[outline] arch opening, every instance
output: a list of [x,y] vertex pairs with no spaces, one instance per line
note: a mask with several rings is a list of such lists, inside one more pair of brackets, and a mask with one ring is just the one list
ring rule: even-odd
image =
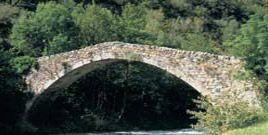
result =
[[[181,71],[175,66],[170,66],[164,62],[161,60],[162,61],[157,61],[150,59],[140,59],[134,58],[134,60],[130,57],[118,59],[113,59],[109,57],[107,58],[102,58],[101,60],[82,62],[78,62],[73,65],[68,65],[70,64],[62,62],[63,69],[56,75],[57,77],[52,80],[45,82],[44,88],[40,91],[35,94],[40,94],[45,91],[55,90],[69,87],[72,83],[76,81],[84,75],[97,69],[113,63],[125,61],[132,62],[138,62],[146,64],[156,68],[158,68],[165,71],[182,80],[189,85],[198,91],[202,95],[206,95],[210,94],[209,92],[205,90],[202,86],[197,83],[200,83],[191,76],[187,74],[189,73],[183,73],[186,71]],[[138,57],[140,56],[135,56]]]
[[[44,129],[51,129],[54,133],[58,130],[73,131],[77,132],[113,130],[158,129],[172,129],[185,128],[196,121],[189,119],[190,115],[186,113],[186,109],[196,109],[196,105],[191,101],[201,95],[197,90],[181,79],[173,75],[162,69],[145,63],[133,61],[111,60],[105,61],[100,61],[93,67],[89,64],[67,73],[67,75],[58,80],[39,96],[29,112],[29,120],[35,125],[40,128],[40,132],[44,132]],[[66,84],[65,80],[73,75],[77,75],[69,81],[70,85]],[[87,67],[92,67],[85,71]]]

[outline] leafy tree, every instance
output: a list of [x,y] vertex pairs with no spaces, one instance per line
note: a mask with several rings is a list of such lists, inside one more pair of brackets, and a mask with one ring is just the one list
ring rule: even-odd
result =
[[120,26],[118,30],[119,34],[119,39],[120,37],[121,41],[133,43],[142,43],[146,42],[146,38],[151,38],[151,35],[145,31],[146,23],[146,7],[143,6],[145,5],[140,5],[136,6],[131,4],[127,4],[123,9],[121,17],[119,23]]
[[71,50],[79,47],[79,42],[77,41],[77,37],[79,29],[75,24],[73,20],[71,15],[72,9],[66,7],[60,4],[56,4],[55,2],[49,2],[45,4],[38,4],[36,12],[30,12],[26,15],[21,16],[14,25],[12,29],[11,39],[11,43],[14,48],[19,54],[35,56],[48,55]]
[[183,39],[182,43],[182,47],[181,47],[183,50],[196,51],[208,52],[213,53],[217,53],[219,52],[217,48],[218,47],[212,46],[216,44],[215,41],[212,40],[207,37],[206,37],[201,34],[196,33],[194,34],[186,34]]
[[179,48],[180,42],[181,37],[179,36],[180,31],[177,29],[177,25],[169,23],[173,21],[165,21],[165,17],[163,12],[161,9],[159,10],[148,9],[145,3],[137,5],[129,4],[128,4],[123,8],[121,16],[119,19],[120,21],[118,31],[120,41],[128,42],[132,43],[149,44],[153,45],[166,46],[175,48]]
[[16,123],[20,120],[21,112],[23,112],[25,100],[24,93],[23,95],[22,91],[26,87],[24,87],[22,78],[17,74],[13,72],[12,68],[9,63],[10,60],[13,56],[8,52],[4,46],[0,42],[0,109],[1,107],[0,114],[0,134],[11,134],[14,133],[15,135],[17,130]]
[[13,24],[19,15],[23,13],[23,10],[20,9],[16,7],[6,4],[1,4],[0,2],[0,44],[3,45],[4,48],[1,48],[7,50],[10,46],[9,44],[8,37],[11,31]]
[[218,24],[221,26],[222,36],[221,40],[224,41],[229,40],[234,37],[232,36],[235,35],[239,32],[240,26],[241,25],[237,20],[233,19],[229,20],[222,20],[218,21]]
[[227,40],[224,44],[227,48],[231,48],[228,51],[233,55],[245,57],[247,61],[247,66],[248,68],[253,70],[260,78],[268,80],[267,76],[268,68],[268,51],[267,53],[268,45],[268,17],[265,13],[267,12],[259,12],[256,14],[251,16],[247,23],[242,25],[242,26],[239,33],[229,40]]
[[82,40],[84,46],[85,45],[93,45],[102,42],[113,41],[118,40],[117,35],[116,27],[117,19],[115,15],[113,15],[111,11],[107,9],[94,4],[92,5],[88,5],[85,10],[81,7],[77,7],[73,14],[74,17],[77,25],[78,25],[81,30],[80,35],[80,40]]
[[10,63],[12,67],[15,71],[16,73],[20,74],[24,74],[28,72],[30,68],[35,66],[36,65],[35,61],[36,62],[35,58],[33,58],[29,56],[19,56],[21,57],[17,57],[11,60]]

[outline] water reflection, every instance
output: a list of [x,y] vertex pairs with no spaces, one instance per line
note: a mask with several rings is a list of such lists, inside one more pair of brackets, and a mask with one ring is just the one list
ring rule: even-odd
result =
[[180,130],[164,131],[131,131],[123,132],[125,131],[119,132],[115,132],[99,133],[76,133],[60,134],[61,135],[205,135],[203,131],[198,129],[192,130],[194,129],[182,129],[184,130]]

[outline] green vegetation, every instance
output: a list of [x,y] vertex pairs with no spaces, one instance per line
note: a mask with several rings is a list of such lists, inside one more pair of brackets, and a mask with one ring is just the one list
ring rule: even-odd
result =
[[225,41],[224,44],[229,49],[228,51],[232,54],[239,56],[245,57],[247,61],[248,62],[246,67],[250,69],[256,73],[260,79],[262,79],[267,80],[268,63],[268,52],[266,51],[268,48],[267,32],[268,24],[268,20],[267,16],[264,11],[258,11],[257,13],[251,16],[250,17],[250,18],[246,23],[242,25],[240,31],[236,34],[232,36],[234,37],[230,39]]
[[240,128],[233,130],[227,132],[222,135],[264,135],[268,134],[267,127],[268,129],[268,121],[267,117],[265,118],[263,118],[263,120],[257,123],[253,124],[252,125],[248,127]]
[[76,37],[78,34],[79,28],[75,25],[74,21],[71,16],[72,10],[67,8],[63,5],[52,2],[49,2],[45,4],[39,4],[35,12],[29,12],[25,15],[20,16],[17,20],[12,29],[10,37],[12,47],[15,51],[21,55],[36,56],[34,57],[45,55],[49,55],[65,51],[69,51],[78,48],[78,44],[74,42],[78,39]]
[[194,115],[194,118],[198,119],[198,120],[197,124],[193,127],[199,128],[203,128],[210,134],[220,135],[221,134],[231,129],[234,129],[243,127],[248,126],[254,123],[259,121],[261,119],[262,113],[261,109],[250,105],[246,102],[244,101],[243,97],[239,97],[239,91],[234,91],[236,92],[231,92],[225,93],[220,97],[216,99],[214,99],[202,98],[195,101],[203,111],[189,111],[189,113]]
[[116,26],[117,20],[115,15],[109,10],[96,5],[87,5],[89,6],[85,9],[79,6],[76,9],[73,14],[76,23],[79,27],[81,31],[80,32],[79,38],[81,39],[82,45],[92,45],[103,42],[119,40],[117,34],[117,30]]
[[[197,98],[200,95],[197,91],[174,76],[167,73],[155,67],[136,62],[118,62],[115,64],[111,64],[97,70],[88,74],[73,84],[67,89],[59,91],[53,91],[44,93],[35,103],[30,111],[30,115],[29,119],[33,122],[33,124],[38,126],[41,133],[45,133],[48,131],[60,132],[65,131],[74,131],[78,132],[112,130],[137,130],[164,129],[187,128],[192,123],[196,121],[191,119],[185,110],[188,109],[195,109],[196,107],[192,100]],[[46,110],[56,110],[47,112]],[[181,103],[175,105],[172,103]],[[151,74],[154,74],[152,79]]]
[[[201,51],[219,54],[238,56],[246,60],[247,73],[237,74],[236,78],[256,78],[256,90],[260,91],[263,110],[254,109],[240,100],[236,100],[231,104],[225,102],[221,105],[221,101],[236,99],[236,97],[229,96],[215,102],[219,105],[212,105],[209,99],[202,98],[196,101],[199,108],[194,108],[195,103],[186,100],[184,106],[177,106],[179,101],[173,99],[173,95],[162,91],[177,93],[174,91],[190,89],[170,75],[158,70],[153,72],[151,67],[142,65],[138,63],[119,63],[110,68],[104,67],[86,75],[68,89],[63,90],[59,93],[51,93],[46,95],[38,101],[31,111],[31,120],[42,129],[48,128],[54,131],[65,131],[108,130],[125,129],[160,128],[161,126],[166,128],[175,127],[177,121],[163,125],[153,125],[156,127],[148,127],[154,118],[156,124],[165,111],[173,117],[177,113],[189,116],[185,113],[187,109],[192,109],[191,114],[198,119],[196,126],[206,129],[214,135],[235,128],[241,128],[237,132],[245,132],[252,128],[243,128],[263,119],[262,114],[267,111],[268,75],[268,17],[267,0],[63,0],[1,0],[0,5],[0,134],[20,134],[19,124],[21,116],[24,111],[24,103],[31,97],[23,82],[23,75],[27,73],[31,67],[36,67],[36,57],[44,56],[72,50],[108,41],[118,41],[154,45],[186,50]],[[49,107],[55,108],[59,106],[52,106],[45,103],[50,102],[63,107],[61,111],[45,114],[39,110]],[[153,109],[140,112],[140,115],[132,114],[130,110],[140,111],[144,108],[142,96],[147,96],[149,104]],[[65,116],[57,120],[46,123],[38,118],[42,116]],[[116,100],[112,109],[102,105],[116,96],[125,101]],[[144,121],[144,125],[137,126],[141,117],[150,112],[156,117],[149,117]],[[88,104],[84,101],[95,99],[100,102]],[[253,129],[267,125],[265,122],[252,127]],[[94,80],[93,87],[87,85],[89,80]],[[128,119],[128,115],[135,116],[136,120]],[[91,97],[86,91],[96,92]],[[195,99],[196,95],[192,92],[191,98]],[[190,93],[185,92],[179,99]],[[89,129],[80,125],[88,125]],[[135,89],[136,93],[130,96]],[[164,101],[163,96],[168,98]],[[186,102],[190,103],[189,107]],[[131,67],[131,71],[127,70]],[[110,95],[106,97],[102,95]]]

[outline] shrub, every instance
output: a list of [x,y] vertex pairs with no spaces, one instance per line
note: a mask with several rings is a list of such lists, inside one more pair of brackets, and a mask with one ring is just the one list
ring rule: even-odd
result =
[[198,120],[197,124],[192,127],[196,128],[202,128],[206,130],[209,134],[217,135],[222,133],[228,130],[236,128],[244,127],[254,123],[255,122],[260,119],[261,113],[261,109],[258,107],[251,105],[242,97],[240,97],[239,92],[227,92],[229,93],[224,93],[218,97],[214,99],[202,97],[194,101],[198,104],[198,108],[199,108],[204,111],[188,111],[188,113],[192,114],[194,119],[198,119]]
[[21,74],[27,73],[30,69],[32,67],[36,65],[36,59],[32,57],[28,56],[20,56],[22,57],[17,57],[13,59],[10,62],[11,67],[12,65],[13,71],[14,69],[16,73]]

